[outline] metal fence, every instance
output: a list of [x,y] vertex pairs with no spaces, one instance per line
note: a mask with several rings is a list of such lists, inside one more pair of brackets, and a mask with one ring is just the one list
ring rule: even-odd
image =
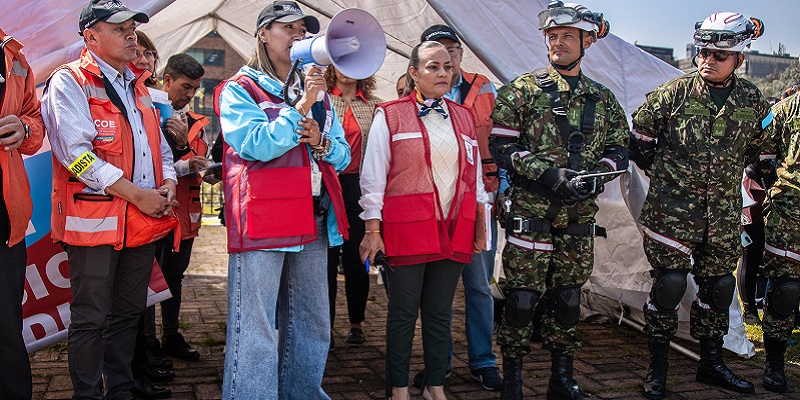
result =
[[219,210],[222,206],[223,202],[222,186],[221,182],[215,185],[211,185],[204,182],[201,185],[201,199],[203,215],[206,216],[215,216],[219,215]]

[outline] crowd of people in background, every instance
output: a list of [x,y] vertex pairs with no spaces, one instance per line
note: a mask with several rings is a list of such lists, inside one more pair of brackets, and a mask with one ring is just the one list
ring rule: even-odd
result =
[[[678,311],[691,273],[699,291],[690,309],[690,334],[701,343],[696,380],[739,393],[755,393],[755,386],[724,364],[722,346],[737,283],[746,323],[762,325],[766,357],[762,385],[771,392],[786,392],[785,355],[790,334],[800,314],[800,176],[797,171],[800,140],[800,98],[791,87],[774,106],[751,82],[735,74],[751,42],[763,34],[764,22],[732,12],[715,13],[695,25],[696,70],[658,86],[632,115],[632,127],[613,92],[583,73],[584,53],[610,32],[604,16],[577,4],[554,1],[540,13],[537,26],[544,36],[550,65],[521,75],[498,89],[486,76],[462,69],[463,45],[456,26],[432,25],[412,49],[407,70],[396,81],[397,100],[378,99],[375,78],[354,79],[332,66],[296,71],[290,56],[291,45],[321,30],[320,22],[292,1],[273,1],[256,16],[252,58],[212,93],[222,134],[211,138],[208,119],[190,108],[206,71],[188,54],[171,55],[160,74],[158,49],[137,27],[150,19],[116,0],[90,0],[77,22],[85,45],[79,59],[56,68],[45,85],[41,104],[20,42],[0,30],[0,185],[0,251],[6,271],[1,275],[0,392],[7,399],[32,398],[30,364],[21,334],[26,255],[25,232],[32,208],[22,156],[37,153],[47,135],[53,154],[52,237],[67,253],[72,297],[67,345],[74,399],[160,399],[172,396],[164,384],[175,378],[171,357],[194,362],[201,356],[179,332],[182,284],[201,225],[200,185],[222,183],[228,254],[228,310],[222,398],[329,399],[322,387],[327,353],[336,347],[333,333],[338,274],[343,273],[349,326],[347,346],[360,346],[374,337],[364,329],[372,266],[383,270],[388,298],[386,333],[386,397],[396,400],[411,399],[409,386],[419,387],[425,400],[446,400],[445,382],[451,374],[453,301],[460,279],[464,285],[468,363],[471,379],[503,400],[523,399],[524,361],[536,339],[552,354],[547,399],[582,399],[587,397],[574,378],[574,356],[581,346],[578,333],[582,287],[592,273],[594,239],[612,234],[596,223],[597,199],[608,182],[627,171],[631,160],[651,178],[642,216],[643,249],[652,268],[652,290],[643,306],[650,359],[641,394],[651,400],[667,396],[669,349],[678,327]],[[154,266],[160,267],[173,298],[161,302],[160,340],[154,305],[146,308],[147,288]],[[505,228],[503,304],[497,308],[489,286],[494,270],[499,225]],[[423,368],[409,380],[416,319],[421,318]],[[757,275],[767,280],[761,317],[756,306]],[[495,336],[502,354],[502,375],[492,348]],[[733,273],[741,256],[738,280]]]

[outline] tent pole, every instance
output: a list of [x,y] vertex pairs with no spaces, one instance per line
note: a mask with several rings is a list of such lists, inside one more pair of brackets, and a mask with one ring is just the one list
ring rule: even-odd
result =
[[[699,362],[700,356],[696,353],[692,351],[685,347],[678,344],[673,341],[670,341],[670,347],[691,359]],[[645,332],[644,326],[640,324],[625,317],[621,317],[620,321],[633,328],[641,332]]]

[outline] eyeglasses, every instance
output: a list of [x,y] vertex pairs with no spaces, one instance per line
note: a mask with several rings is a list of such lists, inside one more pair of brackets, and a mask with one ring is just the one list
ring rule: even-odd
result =
[[145,50],[143,53],[138,50],[136,52],[137,59],[138,58],[142,57],[143,54],[145,58],[151,59],[155,59],[157,56],[157,52],[149,50]]
[[450,55],[453,56],[457,55],[458,53],[462,48],[460,45],[458,45],[454,46],[446,47],[447,50]]
[[711,55],[718,62],[724,62],[730,57],[734,54],[736,54],[735,52],[723,51],[718,51],[706,49],[701,49],[698,54],[702,58],[707,60]]

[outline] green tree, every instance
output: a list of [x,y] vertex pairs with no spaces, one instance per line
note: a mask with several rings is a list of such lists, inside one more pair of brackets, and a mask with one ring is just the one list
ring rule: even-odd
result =
[[800,62],[796,61],[786,69],[780,72],[772,74],[763,78],[747,78],[750,80],[759,87],[759,88],[766,97],[775,97],[780,98],[781,93],[788,88],[796,84],[800,83]]

